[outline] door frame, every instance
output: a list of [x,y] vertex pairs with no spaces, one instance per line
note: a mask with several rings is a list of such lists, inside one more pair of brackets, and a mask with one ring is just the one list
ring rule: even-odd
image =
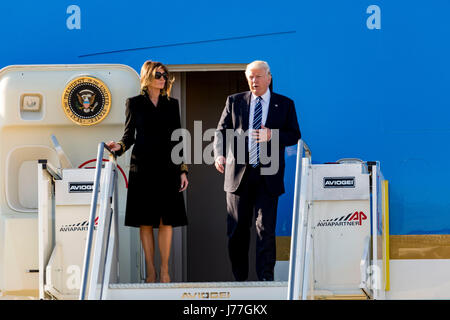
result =
[[[172,73],[175,77],[175,81],[172,90],[172,96],[180,101],[180,107],[181,127],[186,129],[186,74],[189,72],[201,72],[224,71],[245,71],[246,69],[247,63],[242,63],[238,64],[190,64],[186,65],[174,64],[167,64],[170,73]],[[176,272],[181,272],[180,276],[184,283],[187,279],[187,232],[186,227],[182,227],[179,233],[175,232],[173,240],[174,246],[173,259],[175,263],[181,265],[181,270],[175,268]],[[184,198],[186,209],[187,207],[187,195]]]

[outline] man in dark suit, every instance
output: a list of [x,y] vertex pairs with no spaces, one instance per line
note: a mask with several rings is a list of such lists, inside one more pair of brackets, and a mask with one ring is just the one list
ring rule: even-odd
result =
[[248,277],[248,255],[250,239],[250,231],[254,214],[256,219],[257,238],[256,243],[256,271],[260,281],[273,281],[276,256],[275,232],[278,198],[284,191],[285,147],[296,144],[301,137],[294,102],[285,96],[270,92],[269,87],[272,80],[269,65],[263,61],[254,61],[248,65],[245,72],[250,91],[235,94],[228,97],[215,134],[214,147],[215,166],[218,171],[225,174],[224,189],[226,193],[227,209],[228,213],[227,220],[228,250],[234,276],[237,281],[245,281]]

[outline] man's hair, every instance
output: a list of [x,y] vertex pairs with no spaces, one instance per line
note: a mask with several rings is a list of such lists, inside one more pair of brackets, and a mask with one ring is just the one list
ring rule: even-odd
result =
[[265,70],[267,75],[271,75],[269,64],[267,62],[259,60],[256,60],[247,65],[245,73],[247,75],[250,70],[255,69],[263,69]]

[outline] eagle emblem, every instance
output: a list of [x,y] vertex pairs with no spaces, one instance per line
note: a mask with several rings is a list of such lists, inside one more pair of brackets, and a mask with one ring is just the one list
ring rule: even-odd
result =
[[97,101],[94,105],[94,103],[96,95],[93,91],[86,89],[77,93],[77,97],[79,102],[81,106],[78,108],[85,113],[88,113],[93,111],[93,109],[98,105]]

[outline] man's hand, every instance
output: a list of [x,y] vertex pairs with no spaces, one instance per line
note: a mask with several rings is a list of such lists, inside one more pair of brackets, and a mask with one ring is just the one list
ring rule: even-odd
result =
[[224,167],[226,160],[227,159],[223,156],[220,156],[216,158],[215,162],[215,166],[218,171],[223,174],[224,172]]
[[252,130],[252,137],[254,140],[254,141],[258,143],[270,141],[271,137],[271,129],[267,128],[263,125],[261,125],[261,129],[256,130]]

